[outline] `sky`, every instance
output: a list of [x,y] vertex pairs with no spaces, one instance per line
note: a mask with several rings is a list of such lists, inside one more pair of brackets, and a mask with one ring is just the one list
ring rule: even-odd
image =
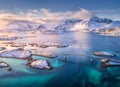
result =
[[[81,15],[85,15],[83,14],[88,13],[90,16],[91,14],[85,10],[84,9],[86,9],[99,17],[105,18],[109,18],[115,20],[120,20],[120,16],[119,18],[120,12],[120,0],[0,0],[0,22],[4,23],[2,24],[7,23],[2,21],[5,20],[28,20],[32,21],[43,22],[42,20],[46,20],[48,21],[52,19],[62,19],[68,16],[75,18],[76,18]],[[83,8],[82,11],[83,12],[82,14],[80,8]],[[87,17],[88,15],[84,16]]]
[[67,10],[73,11],[78,10],[80,8],[84,8],[90,10],[120,10],[120,0],[0,0],[0,9],[4,9],[13,10],[18,9],[25,10],[38,9],[43,8],[50,9],[54,11],[69,11]]

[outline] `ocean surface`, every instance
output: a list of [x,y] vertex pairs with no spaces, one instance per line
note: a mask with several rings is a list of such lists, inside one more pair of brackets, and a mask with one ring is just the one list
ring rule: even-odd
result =
[[[85,51],[86,55],[81,55],[83,54],[78,55],[79,53],[73,52],[74,53],[69,54],[66,60],[62,59],[62,57],[64,57],[61,53],[59,57],[60,58],[47,58],[39,56],[33,55],[32,57],[35,59],[40,59],[49,61],[50,65],[54,68],[51,70],[42,70],[30,68],[30,67],[26,65],[26,60],[15,59],[11,58],[0,58],[0,60],[4,61],[8,63],[9,63],[12,68],[12,71],[7,71],[6,69],[2,68],[0,68],[0,87],[120,87],[120,68],[119,66],[107,67],[103,67],[100,61],[100,59],[105,58],[103,57],[98,57],[93,55],[93,52],[98,51],[103,51],[112,52],[116,54],[117,56],[113,59],[120,59],[120,37],[103,36],[91,33],[92,34],[87,34],[87,42],[83,39],[81,40],[77,43],[76,44],[82,47],[82,46],[84,47],[82,49]],[[88,43],[89,42],[90,43],[86,46],[84,46],[82,45],[86,45],[83,43]],[[78,48],[77,47],[78,52],[82,48]],[[60,48],[63,50],[68,49],[66,48]],[[82,37],[81,35],[77,35],[77,37]],[[83,49],[87,49],[88,50],[85,50]]]

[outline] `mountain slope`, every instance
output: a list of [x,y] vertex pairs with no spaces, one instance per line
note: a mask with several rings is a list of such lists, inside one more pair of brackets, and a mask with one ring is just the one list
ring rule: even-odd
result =
[[18,21],[13,21],[8,23],[5,27],[6,32],[7,30],[10,31],[26,31],[39,30],[45,29],[45,26],[43,25],[38,24],[38,23],[26,21],[22,21],[16,20]]
[[120,25],[120,21],[114,21],[110,19],[104,18],[100,18],[96,16],[91,17],[93,18],[87,19],[81,19],[83,20],[79,19],[71,19],[63,21],[62,23],[55,27],[56,30],[63,29],[65,31],[76,31],[91,32],[102,32],[102,30],[105,30],[106,28],[106,30],[110,28],[119,27]]

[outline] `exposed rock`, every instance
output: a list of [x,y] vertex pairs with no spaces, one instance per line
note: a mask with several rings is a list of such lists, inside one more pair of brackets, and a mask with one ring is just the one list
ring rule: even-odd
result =
[[53,30],[46,30],[41,33],[48,34],[52,34],[50,35],[54,34],[57,34],[57,32]]
[[12,71],[12,68],[10,67],[7,68],[8,71]]
[[51,69],[51,68],[46,60],[36,60],[34,61],[33,61],[30,63],[28,65],[33,68],[40,69]]
[[102,35],[115,36],[120,36],[120,27],[111,27],[113,28],[104,29],[99,33]]
[[1,37],[0,40],[4,41],[8,40],[12,40],[21,39],[21,37]]
[[111,19],[105,18],[100,18],[96,16],[95,16],[89,20],[95,22],[100,23],[104,23],[109,24],[113,22]]
[[33,47],[34,46],[36,46],[37,48],[38,44],[36,43],[29,43],[29,45]]
[[97,56],[102,56],[111,57],[115,57],[116,55],[114,53],[104,52],[94,52],[93,54]]
[[31,51],[27,50],[20,49],[16,49],[14,50],[4,51],[0,53],[0,57],[11,58],[21,58],[25,59],[30,57],[31,55]]
[[23,47],[28,46],[24,43],[15,43],[10,45],[12,47]]
[[58,31],[59,31],[59,30],[63,32],[61,33],[68,31],[74,26],[76,25],[74,24],[76,24],[82,21],[83,20],[75,19],[68,19],[63,21],[55,27],[55,30]]
[[34,60],[32,57],[30,57],[26,60],[30,61],[30,62]]
[[4,47],[0,47],[0,51],[4,50],[5,48]]
[[48,45],[44,44],[39,44],[38,47],[45,48],[50,47]]
[[14,42],[2,42],[2,44],[14,44]]

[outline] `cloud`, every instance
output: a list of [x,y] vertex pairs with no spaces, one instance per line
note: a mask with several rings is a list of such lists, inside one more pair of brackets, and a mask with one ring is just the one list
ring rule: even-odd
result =
[[75,18],[80,19],[78,18],[83,19],[81,18],[85,19],[86,17],[86,19],[92,16],[92,14],[88,11],[84,9],[80,9],[79,11],[73,11],[75,12],[70,11],[62,12],[53,12],[47,9],[43,9],[45,8],[36,10],[30,10],[26,12],[19,11],[15,13],[14,13],[7,11],[1,10],[0,13],[0,20],[7,20],[9,21],[20,20],[33,21],[31,22],[43,23],[56,22],[66,19],[71,18]]
[[[6,21],[8,24],[10,21],[14,21],[18,20],[19,22],[19,20],[28,21],[35,22],[43,24],[48,23],[57,23],[62,20],[69,19],[73,19],[71,18],[78,19],[88,19],[93,16],[93,14],[87,10],[86,9],[82,9],[81,7],[81,9],[77,11],[73,11],[59,12],[54,12],[48,9],[43,8],[41,9],[37,9],[29,10],[25,12],[21,11],[18,9],[18,12],[13,13],[7,10],[0,10],[0,19],[0,23],[2,23],[1,21],[5,21],[4,22]],[[101,16],[101,14],[116,13],[120,13],[120,10],[93,10],[92,12],[96,14],[100,14]]]
[[[58,23],[63,20],[70,19],[88,19],[92,17],[93,15],[92,13],[93,13],[94,13],[101,17],[105,17],[110,18],[114,17],[115,20],[115,18],[117,19],[119,18],[118,15],[120,12],[120,10],[95,10],[94,9],[91,14],[91,12],[87,11],[89,10],[83,9],[81,7],[81,9],[77,11],[73,11],[59,12],[54,12],[48,9],[43,8],[41,9],[37,9],[29,10],[25,12],[21,11],[18,8],[18,12],[16,12],[14,13],[7,10],[0,10],[0,27],[2,27],[11,22],[18,21],[26,21],[33,22],[41,24],[45,24],[48,23],[46,24],[52,23],[52,24],[56,23],[54,24]],[[114,15],[111,14],[116,13],[117,15],[114,14]]]

